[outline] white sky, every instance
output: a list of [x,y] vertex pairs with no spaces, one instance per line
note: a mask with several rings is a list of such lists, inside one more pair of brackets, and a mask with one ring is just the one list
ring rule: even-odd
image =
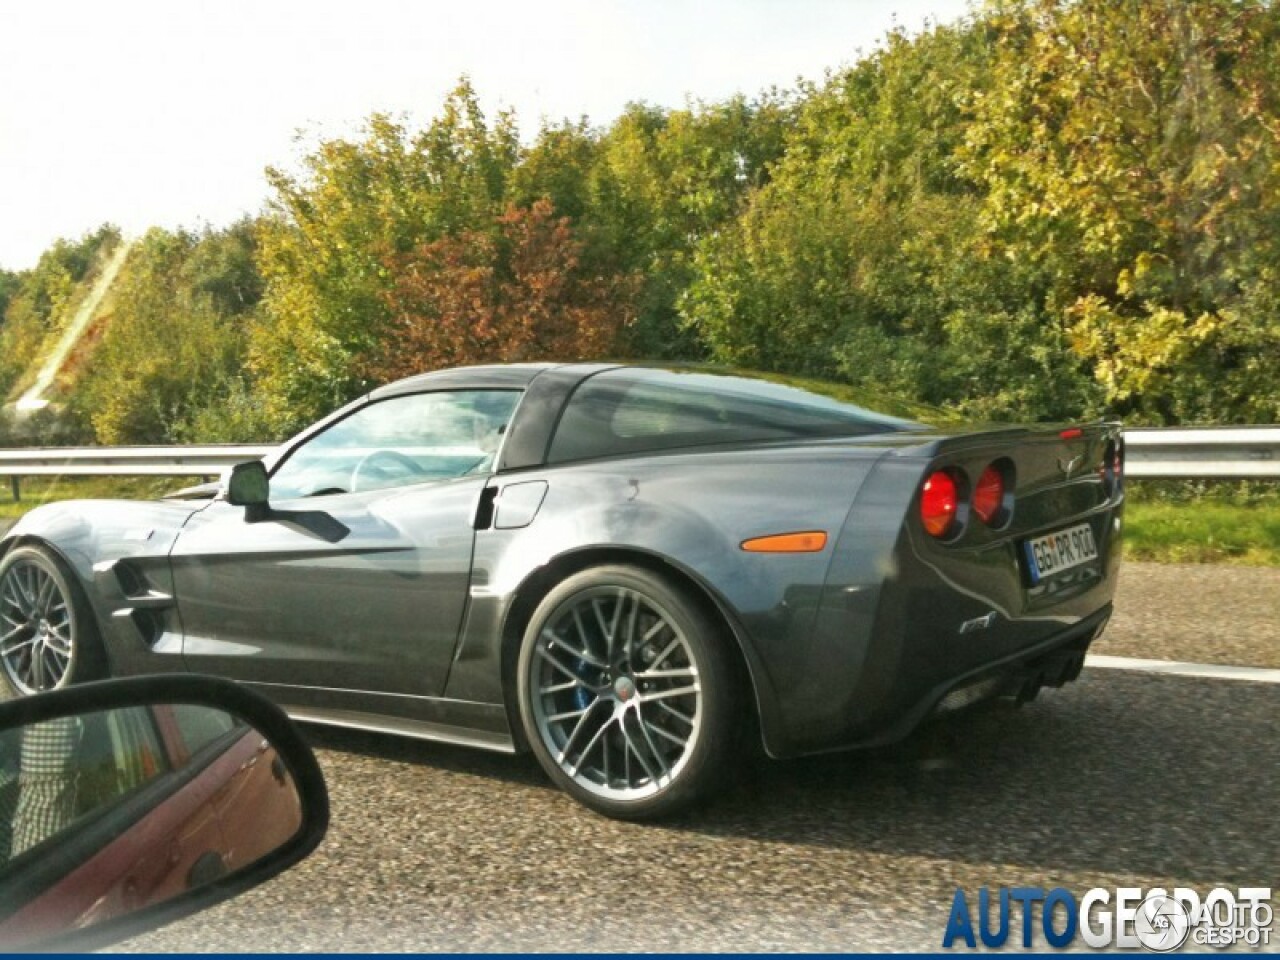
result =
[[267,193],[262,171],[267,164],[288,165],[299,155],[294,133],[331,136],[351,134],[372,111],[405,113],[418,124],[431,116],[462,73],[469,73],[487,109],[515,107],[526,137],[536,131],[540,118],[588,117],[606,124],[632,99],[679,107],[688,96],[709,100],[791,84],[854,60],[896,23],[915,31],[927,17],[948,21],[966,12],[966,0],[488,0],[441,2],[393,0],[166,0],[162,2],[57,2],[53,0],[0,0],[0,268],[27,269],[58,236],[76,237],[108,220],[135,234],[152,225],[222,224],[261,207]]

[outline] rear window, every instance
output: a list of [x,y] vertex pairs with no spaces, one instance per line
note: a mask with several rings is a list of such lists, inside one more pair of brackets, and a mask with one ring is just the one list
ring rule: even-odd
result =
[[891,417],[805,389],[752,378],[695,372],[624,368],[602,372],[585,381],[570,398],[551,444],[549,461],[558,462],[701,445],[863,435],[920,428],[915,422]]

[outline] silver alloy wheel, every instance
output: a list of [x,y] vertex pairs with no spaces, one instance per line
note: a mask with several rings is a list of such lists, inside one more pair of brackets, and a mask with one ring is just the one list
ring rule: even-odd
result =
[[8,680],[20,694],[28,695],[61,687],[69,681],[75,659],[72,617],[68,599],[51,573],[36,563],[23,559],[9,566],[0,582],[0,661]]
[[605,799],[634,801],[652,797],[677,779],[695,747],[702,730],[702,690],[691,646],[671,615],[652,599],[632,589],[601,585],[574,595],[553,612],[537,638],[533,666],[527,674],[529,700],[541,741],[563,772],[584,789]]

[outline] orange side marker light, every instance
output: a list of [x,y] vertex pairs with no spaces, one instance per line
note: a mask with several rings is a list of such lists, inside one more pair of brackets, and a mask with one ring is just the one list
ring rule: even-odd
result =
[[827,534],[822,531],[805,531],[759,537],[746,540],[741,543],[741,549],[748,552],[790,553],[820,552],[827,544]]

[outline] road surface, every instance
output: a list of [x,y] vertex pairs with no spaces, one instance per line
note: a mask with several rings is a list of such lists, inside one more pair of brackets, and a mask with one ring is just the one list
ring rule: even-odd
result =
[[[745,773],[722,801],[680,821],[655,827],[615,823],[589,813],[552,788],[532,761],[353,732],[307,727],[330,783],[334,821],[322,848],[295,869],[229,903],[126,945],[137,950],[637,951],[939,949],[955,887],[1065,886],[1078,896],[1093,886],[1280,886],[1280,736],[1280,684],[1087,668],[1078,683],[1019,709],[997,706],[934,725],[893,749],[757,766]],[[1133,564],[1123,571],[1117,613],[1099,654],[1280,667],[1280,570]]]

